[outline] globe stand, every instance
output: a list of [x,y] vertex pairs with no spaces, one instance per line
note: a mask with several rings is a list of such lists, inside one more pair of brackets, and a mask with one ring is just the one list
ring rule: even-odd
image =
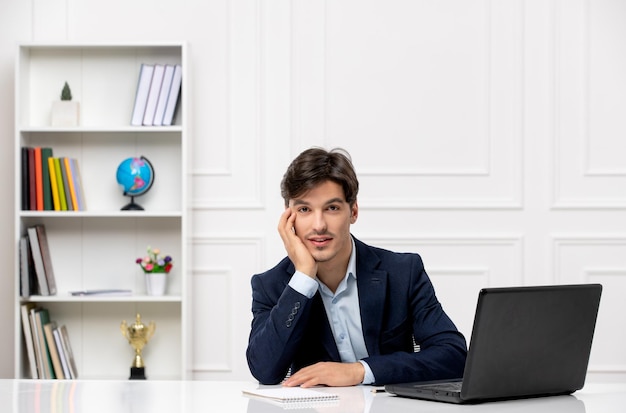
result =
[[129,203],[121,208],[121,210],[127,210],[131,211],[134,210],[143,210],[145,209],[138,204],[134,202],[134,196],[130,196],[131,200],[130,203]]

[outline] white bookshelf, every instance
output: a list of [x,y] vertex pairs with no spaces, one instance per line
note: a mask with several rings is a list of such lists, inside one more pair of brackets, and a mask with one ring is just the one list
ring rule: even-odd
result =
[[[140,313],[145,324],[155,320],[157,330],[143,352],[148,379],[181,379],[187,376],[188,336],[187,241],[187,104],[186,47],[184,43],[162,44],[21,44],[17,51],[15,95],[15,254],[15,378],[30,378],[19,308],[22,303],[33,302],[48,309],[52,320],[67,326],[80,379],[127,379],[134,351],[120,332],[121,321],[133,324],[136,313]],[[52,147],[54,157],[67,156],[78,160],[84,187],[86,211],[25,211],[21,204],[21,150],[23,146]],[[183,78],[178,112],[173,126],[134,127],[130,124],[141,63],[182,64]],[[19,240],[27,228],[42,223],[46,228],[58,292],[52,296],[20,297]],[[134,199],[145,211],[120,211],[129,201],[117,184],[115,176],[118,164],[125,158],[142,155],[149,159],[155,170],[154,186],[145,194]],[[174,267],[168,278],[166,296],[146,296],[144,277],[134,259],[145,255],[148,244],[173,257]],[[50,114],[52,102],[58,99],[65,80],[70,86],[74,100],[80,103],[80,124],[75,127],[51,127]],[[118,287],[132,290],[132,295],[117,297],[73,297],[69,291]]]

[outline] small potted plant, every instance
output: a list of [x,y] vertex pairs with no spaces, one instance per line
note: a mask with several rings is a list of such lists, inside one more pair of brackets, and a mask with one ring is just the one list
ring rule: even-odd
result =
[[173,266],[173,262],[171,256],[167,255],[161,255],[161,251],[157,248],[152,249],[149,245],[147,248],[147,256],[136,258],[136,262],[140,267],[145,275],[146,283],[146,288],[148,295],[163,295],[165,292],[167,280],[167,275],[171,270]]
[[72,94],[68,82],[65,82],[61,92],[60,100],[53,102],[52,111],[52,126],[63,127],[78,126],[79,122],[79,103],[72,100]]

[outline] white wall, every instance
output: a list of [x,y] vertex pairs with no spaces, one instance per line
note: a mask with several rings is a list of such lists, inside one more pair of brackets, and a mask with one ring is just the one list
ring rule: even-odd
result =
[[[623,121],[626,110],[626,2],[618,0],[332,0],[142,1],[2,0],[0,19],[0,140],[0,174],[12,177],[13,65],[16,43],[30,41],[51,42],[188,41],[190,57],[192,163],[190,167],[192,186],[193,230],[191,234],[194,323],[192,366],[196,379],[249,379],[244,355],[251,316],[249,277],[273,264],[284,254],[275,227],[282,207],[277,184],[292,157],[311,145],[346,147],[351,153],[361,179],[360,218],[352,230],[359,239],[385,247],[421,253],[442,302],[461,330],[469,336],[477,291],[484,286],[601,282],[605,288],[590,367],[596,378],[626,374],[626,356],[620,345],[626,340],[625,305],[620,296],[626,289],[626,125]],[[12,202],[0,203],[0,260],[12,262]],[[0,290],[0,329],[12,331],[11,289]],[[12,339],[0,343],[0,377],[12,377]],[[8,288],[14,279],[7,271],[2,276]],[[5,177],[6,194],[13,194],[12,182]]]

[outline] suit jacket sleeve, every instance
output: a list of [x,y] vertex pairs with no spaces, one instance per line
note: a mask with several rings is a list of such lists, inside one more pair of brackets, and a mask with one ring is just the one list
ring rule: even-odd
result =
[[281,382],[286,375],[295,357],[296,352],[304,334],[311,307],[312,300],[294,290],[287,285],[291,276],[287,271],[288,263],[284,261],[275,268],[265,273],[254,275],[251,280],[253,297],[252,304],[253,321],[246,356],[251,373],[261,384],[276,384]]

